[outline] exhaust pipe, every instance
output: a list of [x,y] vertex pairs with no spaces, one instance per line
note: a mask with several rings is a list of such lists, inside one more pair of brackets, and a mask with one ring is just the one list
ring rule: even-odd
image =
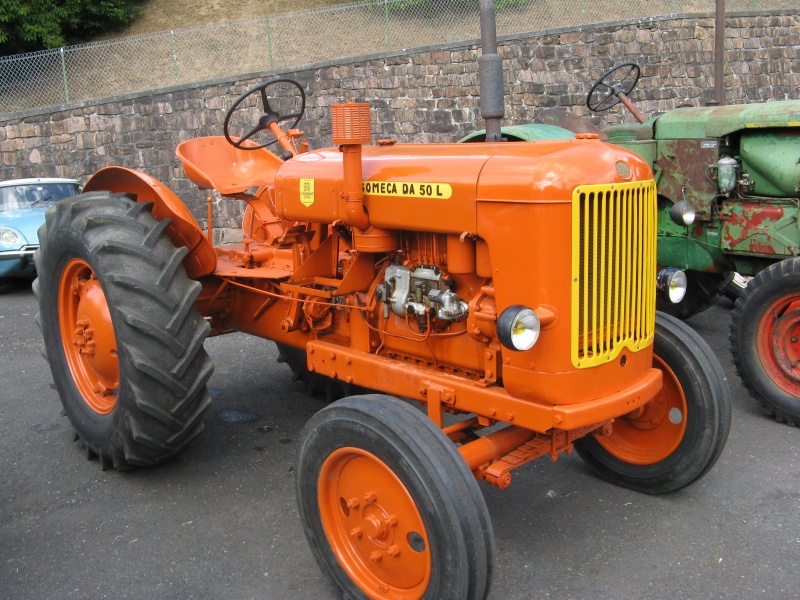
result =
[[371,130],[370,107],[368,103],[347,102],[346,104],[331,104],[332,130],[332,140],[334,145],[338,146],[343,154],[343,188],[342,197],[344,204],[342,218],[345,223],[365,231],[370,225],[364,204],[364,199],[362,189],[362,174],[361,149],[362,145],[371,143]]
[[502,141],[501,128],[501,120],[505,117],[504,100],[504,88],[502,64],[502,59],[497,53],[496,28],[496,15],[494,0],[481,0],[480,7],[481,38],[482,54],[479,60],[479,76],[481,117],[485,120],[486,142]]

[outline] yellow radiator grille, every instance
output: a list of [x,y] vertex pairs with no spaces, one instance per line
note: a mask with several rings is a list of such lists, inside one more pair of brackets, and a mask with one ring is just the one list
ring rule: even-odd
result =
[[571,356],[575,368],[585,368],[607,363],[619,355],[624,347],[634,351],[646,348],[653,340],[655,321],[656,262],[656,232],[657,214],[655,181],[649,181],[618,184],[581,186],[573,192],[572,323]]

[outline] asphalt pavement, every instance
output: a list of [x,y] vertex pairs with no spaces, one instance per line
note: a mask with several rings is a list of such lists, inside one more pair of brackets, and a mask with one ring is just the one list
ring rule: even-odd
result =
[[[298,434],[307,418],[324,406],[324,398],[309,395],[285,365],[278,365],[273,343],[237,333],[208,340],[206,346],[217,367],[210,383],[214,399],[203,434],[187,452],[162,466],[130,472],[101,471],[98,461],[86,459],[63,412],[40,349],[40,338],[34,320],[37,305],[27,283],[0,297],[0,598],[41,600],[90,599],[330,599],[339,597],[315,562],[303,536],[294,498],[292,464]],[[648,496],[616,487],[594,477],[576,454],[562,457],[555,464],[545,457],[513,472],[513,484],[505,491],[481,483],[495,530],[498,562],[491,599],[709,599],[800,598],[800,431],[766,418],[735,375],[728,346],[730,302],[726,299],[689,322],[715,349],[728,376],[733,398],[733,421],[729,441],[716,467],[701,481],[672,495]]]

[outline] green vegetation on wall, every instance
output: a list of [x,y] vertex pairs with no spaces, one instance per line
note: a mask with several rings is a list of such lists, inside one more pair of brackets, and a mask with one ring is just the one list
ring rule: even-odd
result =
[[9,55],[57,47],[84,41],[101,34],[121,28],[130,23],[140,12],[140,0],[0,0],[0,55]]

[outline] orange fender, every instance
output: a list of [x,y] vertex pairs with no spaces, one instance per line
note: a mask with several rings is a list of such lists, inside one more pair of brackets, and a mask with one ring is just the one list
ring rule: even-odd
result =
[[170,219],[171,223],[167,230],[168,235],[176,247],[186,247],[189,251],[183,262],[189,277],[196,279],[212,273],[216,267],[216,252],[189,210],[177,196],[161,182],[141,172],[121,167],[107,167],[94,174],[84,185],[83,192],[107,190],[113,193],[127,193],[134,194],[138,202],[150,202],[154,204],[152,215],[159,220]]

